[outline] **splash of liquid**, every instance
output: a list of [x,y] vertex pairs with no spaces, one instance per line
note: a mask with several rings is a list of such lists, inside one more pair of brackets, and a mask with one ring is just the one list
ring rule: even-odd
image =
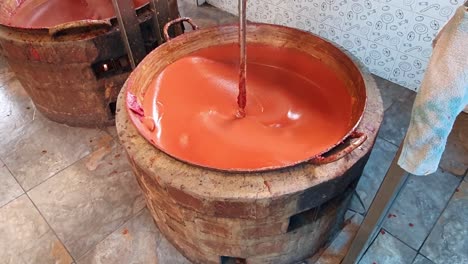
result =
[[239,92],[237,100],[238,106],[238,111],[236,115],[238,118],[242,118],[246,116],[245,108],[247,103],[246,88],[247,66],[246,38],[246,10],[247,0],[239,0],[239,36],[240,58],[239,83]]

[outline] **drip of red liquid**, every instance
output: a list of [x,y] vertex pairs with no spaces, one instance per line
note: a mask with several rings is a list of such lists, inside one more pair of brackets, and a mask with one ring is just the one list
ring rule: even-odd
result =
[[246,116],[245,110],[247,102],[246,93],[246,87],[247,65],[246,38],[246,10],[247,0],[239,0],[239,36],[240,58],[239,83],[239,92],[237,100],[238,106],[238,111],[236,116],[239,118],[242,118]]

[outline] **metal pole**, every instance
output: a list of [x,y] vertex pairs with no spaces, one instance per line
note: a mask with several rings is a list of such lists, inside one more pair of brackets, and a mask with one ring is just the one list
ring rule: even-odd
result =
[[150,0],[150,6],[153,11],[154,15],[153,16],[153,21],[155,34],[158,44],[158,46],[162,44],[163,44],[164,40],[162,36],[161,28],[162,29],[160,22],[160,17],[159,8],[157,2],[160,2],[157,0]]
[[401,144],[399,149],[393,160],[391,165],[385,176],[383,181],[357,233],[353,240],[349,249],[341,264],[353,264],[357,262],[362,254],[362,250],[367,246],[371,235],[374,229],[379,226],[387,213],[392,202],[396,197],[408,177],[408,173],[398,166],[397,162],[401,152],[402,147]]
[[133,0],[112,0],[119,25],[119,29],[127,52],[132,69],[134,69],[138,64],[146,55],[146,51],[139,24],[138,20],[133,4]]

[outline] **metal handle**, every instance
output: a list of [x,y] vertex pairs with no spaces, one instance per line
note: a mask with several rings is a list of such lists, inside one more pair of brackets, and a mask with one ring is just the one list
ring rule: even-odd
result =
[[353,151],[364,143],[367,139],[367,135],[363,133],[358,132],[354,132],[350,135],[349,139],[357,139],[351,142],[350,142],[348,146],[347,146],[341,150],[326,157],[322,155],[317,156],[311,160],[311,164],[312,163],[316,165],[320,165],[329,163],[334,162],[341,159]]
[[168,32],[169,27],[170,27],[175,24],[183,22],[187,22],[191,25],[193,30],[198,30],[199,28],[192,20],[191,18],[186,17],[182,17],[173,20],[167,23],[164,27],[164,37],[166,41],[170,41],[171,39]]
[[86,31],[92,30],[105,29],[109,29],[112,25],[110,21],[106,20],[79,20],[81,21],[76,21],[64,23],[57,25],[53,27],[49,28],[49,34],[54,37],[71,33],[82,33]]

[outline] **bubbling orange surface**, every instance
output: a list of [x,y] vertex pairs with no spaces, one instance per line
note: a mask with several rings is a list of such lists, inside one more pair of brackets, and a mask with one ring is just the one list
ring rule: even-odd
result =
[[224,170],[253,170],[282,167],[299,163],[319,154],[340,142],[352,128],[351,119],[351,98],[343,81],[328,67],[318,59],[294,49],[278,48],[256,44],[248,44],[248,65],[246,117],[236,119],[237,105],[239,61],[238,44],[211,47],[198,51],[174,62],[165,68],[151,84],[146,92],[142,105],[146,116],[155,119],[155,130],[145,136],[157,147],[172,156],[193,164]]

